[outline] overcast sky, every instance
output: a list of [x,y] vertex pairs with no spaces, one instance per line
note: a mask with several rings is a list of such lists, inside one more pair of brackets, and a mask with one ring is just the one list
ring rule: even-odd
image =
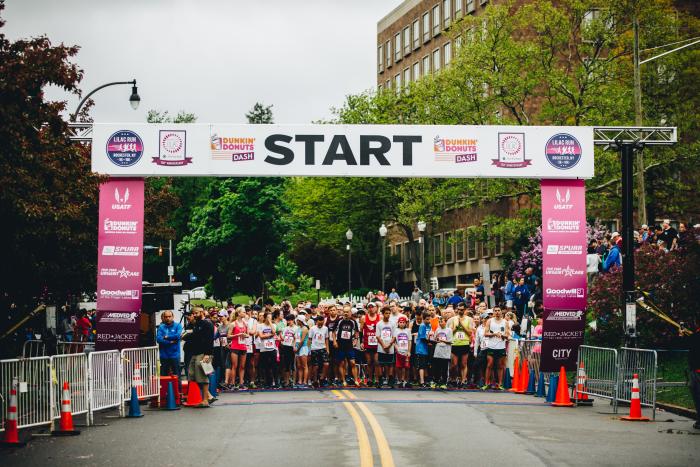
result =
[[[92,115],[97,122],[143,122],[148,109],[194,112],[200,122],[245,122],[244,115],[256,101],[272,104],[276,123],[306,123],[331,116],[330,107],[341,105],[345,95],[374,87],[376,80],[376,24],[402,0],[7,0],[3,16],[7,22],[3,30],[10,40],[46,34],[54,44],[80,45],[81,49],[75,60],[85,73],[81,86],[85,93],[106,82],[137,79],[141,105],[137,111],[131,110],[128,101],[131,89],[127,86],[115,86],[96,93]],[[50,99],[68,99],[71,113],[79,100],[53,88],[47,94]]]

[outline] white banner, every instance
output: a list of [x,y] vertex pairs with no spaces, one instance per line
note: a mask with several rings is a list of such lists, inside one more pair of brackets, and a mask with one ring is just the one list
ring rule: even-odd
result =
[[593,127],[398,125],[254,125],[212,124],[93,124],[92,166],[93,172],[113,176],[318,176],[470,178],[483,177],[531,178],[592,178],[594,171]]

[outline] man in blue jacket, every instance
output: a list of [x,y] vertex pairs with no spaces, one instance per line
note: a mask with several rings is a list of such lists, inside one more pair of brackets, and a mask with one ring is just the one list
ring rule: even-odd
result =
[[614,265],[621,266],[622,262],[621,258],[620,249],[617,242],[617,238],[620,237],[619,233],[615,232],[611,235],[610,244],[611,246],[603,264],[603,272],[609,272],[611,267]]
[[180,343],[182,332],[182,327],[180,323],[174,322],[173,311],[166,310],[161,315],[162,322],[158,327],[156,336],[159,347],[161,365],[160,376],[179,375],[180,359]]

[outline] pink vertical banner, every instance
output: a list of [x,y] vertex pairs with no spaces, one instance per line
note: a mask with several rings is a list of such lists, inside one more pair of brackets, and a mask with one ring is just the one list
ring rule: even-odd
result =
[[144,179],[111,179],[100,186],[99,214],[97,290],[97,310],[116,312],[140,312],[142,301],[143,239],[144,229]]
[[586,265],[587,243],[585,201],[585,186],[583,180],[541,180],[543,275],[542,276],[544,313],[543,320],[543,338],[540,370],[547,372],[559,371],[562,365],[568,370],[574,370],[576,366],[578,349],[583,343],[585,320],[587,286]]

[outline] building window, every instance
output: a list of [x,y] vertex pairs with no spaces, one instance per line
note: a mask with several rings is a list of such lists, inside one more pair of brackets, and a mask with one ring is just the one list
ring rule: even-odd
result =
[[384,61],[383,52],[384,48],[381,44],[378,48],[378,72],[381,73],[384,71]]
[[401,52],[401,35],[402,34],[398,33],[395,35],[394,42],[394,61],[396,62],[400,61],[402,57]]
[[431,70],[430,69],[430,57],[431,56],[427,55],[423,57],[422,62],[422,72],[424,76],[429,74]]
[[488,3],[488,0],[482,0],[480,1],[481,5],[486,5],[484,4]]
[[482,256],[485,258],[491,256],[491,238],[489,234],[488,224],[483,224],[482,226],[485,232],[484,236],[484,240],[482,243]]
[[420,21],[416,19],[413,23],[412,28],[413,39],[412,44],[414,50],[418,49],[420,46],[420,41],[421,37],[420,30]]
[[406,258],[405,265],[405,269],[407,270],[411,270],[414,258],[413,257],[413,251],[410,247],[408,242],[404,242],[404,253]]
[[410,54],[411,50],[411,31],[409,27],[405,27],[403,31],[403,52],[404,56]]
[[389,80],[388,79],[385,83],[385,89],[389,90],[390,88],[391,90],[391,81]]
[[462,36],[460,35],[454,38],[456,39],[454,40],[455,44],[455,49],[456,51],[461,48],[462,44]]
[[475,11],[475,0],[466,0],[466,9],[467,13],[471,13]]
[[456,261],[464,261],[465,257],[464,238],[464,230],[456,230],[454,239],[456,255]]
[[414,82],[418,80],[420,77],[420,62],[415,62],[412,67],[413,71],[413,77],[412,77]]
[[448,42],[444,45],[444,65],[447,66],[450,62],[452,57],[450,56],[452,55],[451,50],[451,44],[452,43]]
[[454,7],[454,19],[455,21],[461,18],[463,14],[462,4],[462,0],[455,0]]
[[430,14],[431,13],[427,12],[423,14],[423,42],[426,43],[430,40]]
[[404,263],[402,255],[402,245],[400,244],[396,244],[395,247],[395,255],[397,259],[400,269],[403,269],[404,265]]
[[385,54],[384,52],[386,66],[387,68],[391,67],[392,63],[391,56],[392,58],[391,51],[391,41],[387,41],[385,44]]
[[433,31],[432,29],[433,36],[436,36],[440,34],[441,28],[440,6],[439,4],[434,7],[432,11],[433,17]]
[[495,256],[499,256],[503,254],[503,239],[500,235],[496,235],[493,237],[494,245],[494,254]]
[[468,258],[469,260],[473,260],[477,259],[477,242],[475,237],[473,234],[469,233],[468,235],[467,233],[467,252]]
[[389,244],[386,245],[385,253],[385,257],[389,259],[390,259],[392,255],[391,252],[391,245]]
[[401,74],[399,73],[395,75],[394,80],[394,89],[398,91],[402,90],[401,89]]
[[444,242],[445,244],[444,249],[445,263],[453,263],[453,257],[454,245],[452,233],[446,232],[444,235]]
[[382,88],[382,84],[380,82],[377,87],[378,92],[381,92]]
[[443,0],[443,17],[444,27],[446,30],[449,26],[451,21],[451,6],[452,0]]
[[435,235],[433,238],[433,249],[432,247],[434,263],[435,265],[442,264],[442,246],[441,235]]
[[433,51],[432,61],[433,71],[434,72],[440,71],[439,70],[441,66],[440,53],[440,49],[438,48]]
[[405,68],[403,72],[403,83],[406,88],[411,81],[411,72],[410,68]]

